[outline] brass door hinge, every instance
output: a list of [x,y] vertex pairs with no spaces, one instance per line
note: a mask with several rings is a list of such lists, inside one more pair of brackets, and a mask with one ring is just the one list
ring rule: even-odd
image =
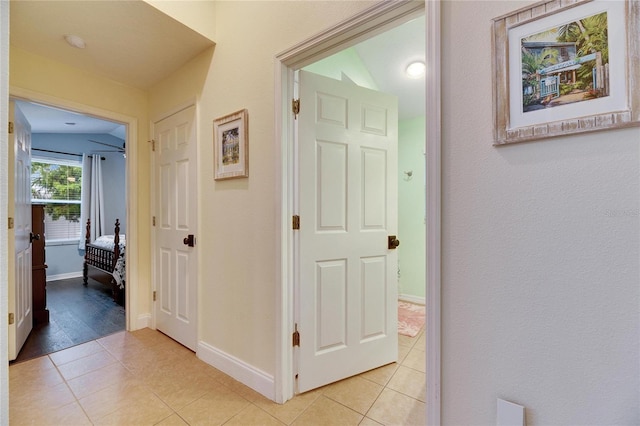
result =
[[292,346],[300,346],[300,334],[298,330],[297,329],[297,324],[295,324],[295,328],[294,332],[292,336]]
[[151,143],[152,149],[152,151],[156,152],[155,151],[155,139],[154,141],[153,139],[147,142]]
[[300,216],[298,215],[293,215],[292,218],[292,229],[295,230],[299,230],[300,228]]
[[12,122],[8,122],[8,132],[9,134],[13,134],[14,130],[14,123]]
[[15,320],[14,317],[14,313],[9,313],[8,317],[9,325],[10,325],[14,324]]
[[156,224],[156,218],[154,215],[152,218],[152,224],[155,228]]
[[14,227],[14,219],[13,217],[9,217],[8,220],[8,229],[13,229]]
[[292,102],[292,110],[294,114],[294,119],[297,119],[297,117],[300,111],[300,100],[298,99],[293,99]]
[[155,291],[153,291],[153,301],[156,301],[157,297],[157,292]]

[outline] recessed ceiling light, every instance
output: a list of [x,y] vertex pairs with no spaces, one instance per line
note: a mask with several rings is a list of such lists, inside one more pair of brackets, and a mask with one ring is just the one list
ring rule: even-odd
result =
[[80,37],[76,35],[68,34],[70,35],[65,35],[64,37],[66,41],[70,46],[80,49],[84,49],[86,45],[84,40]]
[[412,78],[418,78],[424,75],[426,70],[425,62],[417,61],[413,62],[407,66],[406,71],[407,75]]

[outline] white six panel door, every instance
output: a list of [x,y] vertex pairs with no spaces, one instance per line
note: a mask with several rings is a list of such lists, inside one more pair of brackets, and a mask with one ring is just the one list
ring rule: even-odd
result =
[[156,201],[156,242],[155,255],[156,299],[155,304],[156,328],[195,352],[197,340],[197,260],[195,248],[184,243],[186,237],[197,234],[197,213],[196,198],[197,190],[195,105],[155,123],[156,159],[155,163]]
[[9,312],[14,314],[13,323],[9,325],[9,360],[15,359],[31,331],[33,324],[32,297],[32,249],[30,237],[32,231],[31,221],[31,128],[26,118],[14,102],[10,102],[10,121],[14,123],[13,135],[10,135],[10,141],[14,142],[15,163],[15,207],[14,230],[15,252],[15,278],[14,283],[10,283],[9,306]]
[[300,237],[299,242],[299,281],[298,285],[300,345],[298,363],[298,391],[303,392],[396,361],[397,355],[397,255],[395,250],[388,249],[388,236],[397,234],[397,102],[396,97],[306,72],[300,70],[300,112],[298,119]]

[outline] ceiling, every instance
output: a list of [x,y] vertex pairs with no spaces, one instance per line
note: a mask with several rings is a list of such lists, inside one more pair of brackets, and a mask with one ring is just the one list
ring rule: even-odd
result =
[[[22,1],[12,0],[10,4],[10,45],[125,84],[145,90],[170,75],[188,61],[215,43],[164,14],[141,0],[127,1]],[[411,118],[425,115],[424,78],[408,79],[403,71],[411,60],[425,60],[425,21],[423,16],[354,46],[381,91],[397,95],[399,99],[399,118]],[[21,104],[21,109],[31,124],[33,133],[104,133],[125,139],[125,130],[123,125],[36,104]],[[63,37],[68,34],[78,35],[86,41],[86,48],[80,49],[70,46]]]

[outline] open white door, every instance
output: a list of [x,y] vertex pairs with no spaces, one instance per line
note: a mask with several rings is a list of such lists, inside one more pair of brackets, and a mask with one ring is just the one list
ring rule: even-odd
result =
[[9,135],[9,140],[14,146],[14,157],[15,201],[14,227],[15,277],[9,283],[9,360],[15,360],[32,329],[33,323],[32,298],[32,274],[31,225],[31,130],[30,125],[16,104],[10,100],[9,109],[9,119],[13,126],[13,133]]
[[195,106],[191,106],[154,124],[155,158],[156,216],[155,275],[156,279],[155,308],[156,328],[195,352],[197,339],[197,258],[194,246],[197,233],[197,208],[196,204],[197,188],[196,139]]
[[397,360],[397,256],[395,248],[389,249],[389,237],[397,234],[397,101],[396,97],[300,70],[300,112],[298,119],[299,180],[299,212],[300,218],[298,280],[298,330],[300,334],[300,346],[298,360],[298,392],[303,392],[393,362]]

